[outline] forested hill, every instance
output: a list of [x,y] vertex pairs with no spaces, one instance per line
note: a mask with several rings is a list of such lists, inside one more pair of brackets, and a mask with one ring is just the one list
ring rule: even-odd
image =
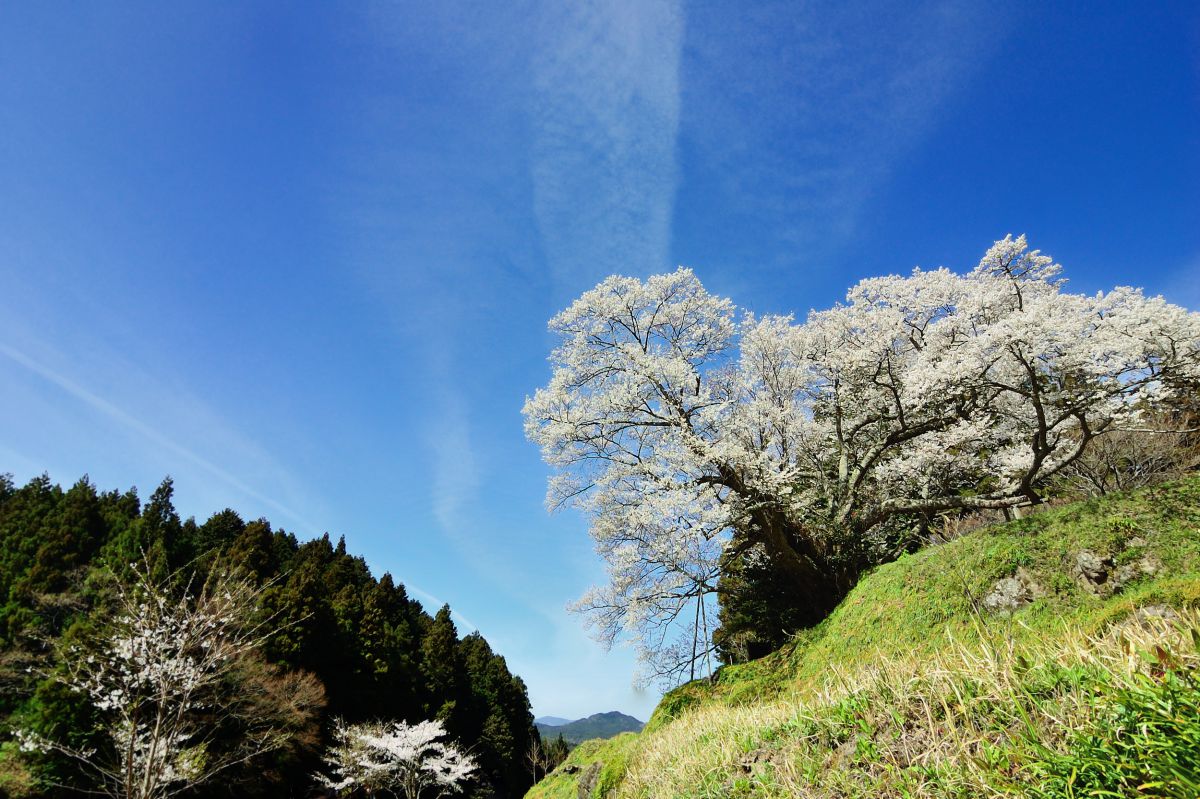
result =
[[[331,719],[443,720],[451,736],[472,752],[482,771],[478,792],[519,796],[532,782],[521,762],[536,734],[525,685],[477,632],[460,639],[447,605],[431,616],[389,575],[373,578],[364,559],[347,554],[343,539],[333,543],[328,536],[305,542],[262,519],[246,522],[230,509],[213,514],[207,521],[181,520],[172,504],[172,483],[166,479],[144,505],[135,491],[99,491],[85,478],[65,490],[43,475],[18,488],[9,475],[0,477],[0,742],[17,726],[84,740],[92,726],[84,702],[36,676],[54,668],[53,643],[86,627],[97,614],[96,581],[107,570],[119,573],[142,561],[159,577],[196,572],[195,582],[217,568],[242,568],[266,589],[262,599],[281,629],[265,643],[264,655],[276,674],[312,673],[324,688],[323,710],[320,685],[308,695],[319,711],[294,731],[288,748],[222,778],[219,785],[191,795],[309,796],[320,752],[326,746]],[[11,743],[0,744],[0,796],[74,796],[69,790],[35,788],[36,781],[80,783],[83,778],[55,759],[22,761]]]
[[577,744],[583,741],[596,738],[610,738],[624,732],[639,732],[645,724],[635,718],[616,711],[594,714],[589,717],[556,725],[537,723],[538,728],[543,738],[552,739],[561,735],[565,741],[571,744]]

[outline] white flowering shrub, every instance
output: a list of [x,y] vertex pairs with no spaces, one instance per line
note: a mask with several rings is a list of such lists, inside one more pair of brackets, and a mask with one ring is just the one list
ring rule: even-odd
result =
[[473,759],[442,739],[447,736],[441,721],[424,721],[411,725],[401,722],[377,722],[351,725],[336,719],[333,731],[334,746],[323,756],[329,772],[316,777],[321,784],[343,795],[360,789],[371,795],[386,790],[407,798],[438,797],[461,791],[476,770]]
[[[97,781],[96,793],[124,799],[162,799],[186,790],[256,756],[286,746],[289,731],[275,725],[270,713],[247,714],[247,698],[230,695],[225,684],[271,632],[268,621],[253,621],[260,592],[251,582],[230,576],[216,577],[194,593],[190,587],[180,596],[152,580],[134,564],[135,584],[116,586],[115,611],[97,633],[60,651],[60,668],[49,675],[89,701],[98,713],[106,746],[83,750],[23,730],[16,734],[24,751],[56,752],[77,760]],[[242,739],[215,746],[215,735],[235,722]],[[321,690],[302,681],[295,683],[303,694]]]
[[996,243],[966,275],[941,269],[863,280],[833,309],[810,313],[803,322],[778,316],[736,318],[732,303],[708,294],[687,268],[647,280],[611,276],[549,322],[561,341],[551,355],[552,377],[524,406],[527,433],[556,472],[550,482],[549,506],[576,505],[589,517],[592,538],[607,564],[609,581],[580,600],[601,639],[611,642],[628,633],[653,673],[680,675],[679,659],[707,653],[705,597],[712,596],[728,547],[767,563],[793,585],[801,615],[813,624],[826,614],[866,567],[888,556],[884,531],[895,518],[1039,503],[1047,481],[1077,460],[1097,436],[1133,423],[1172,391],[1186,390],[1200,379],[1200,316],[1129,287],[1089,296],[1067,293],[1053,260],[1010,236]]

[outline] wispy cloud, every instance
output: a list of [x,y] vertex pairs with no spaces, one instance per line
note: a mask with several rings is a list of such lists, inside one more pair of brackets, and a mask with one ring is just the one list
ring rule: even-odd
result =
[[831,2],[761,4],[751,10],[713,5],[696,10],[696,25],[690,25],[684,59],[684,110],[681,145],[694,156],[694,182],[680,190],[718,193],[723,212],[738,225],[757,224],[764,233],[756,256],[794,262],[799,254],[809,260],[846,240],[855,228],[862,205],[885,180],[897,161],[928,133],[947,103],[1002,41],[1005,25],[1002,11],[976,0],[953,3],[935,2],[873,4],[869,11],[860,5]]
[[467,525],[467,507],[479,488],[479,475],[471,439],[470,424],[466,403],[460,394],[451,390],[442,383],[439,422],[428,437],[427,442],[432,455],[432,500],[434,517],[444,531],[455,537],[460,536]]
[[[432,615],[447,602],[440,598],[423,590],[407,580],[401,580],[406,592],[414,596],[425,604],[425,610]],[[479,630],[478,626],[456,609],[451,608],[451,616],[462,633],[462,628],[469,628],[468,632],[474,632]]]
[[532,68],[534,84],[532,112],[534,139],[532,162],[534,211],[557,293],[575,294],[609,273],[661,271],[667,263],[677,177],[676,144],[680,115],[680,57],[685,26],[679,2],[625,1],[599,4],[561,4],[544,19]]
[[137,435],[156,448],[166,451],[200,468],[203,472],[261,504],[282,514],[311,532],[316,529],[299,513],[276,499],[250,485],[233,473],[120,407],[115,403],[56,369],[6,344],[0,343],[0,354],[55,387],[82,404]]

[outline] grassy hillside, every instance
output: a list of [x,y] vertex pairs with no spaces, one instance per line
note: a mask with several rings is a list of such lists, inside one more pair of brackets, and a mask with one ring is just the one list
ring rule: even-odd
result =
[[763,660],[721,670],[715,682],[693,682],[667,694],[642,733],[584,745],[528,796],[753,797],[1185,796],[1200,796],[1200,531],[1200,476],[1132,494],[1069,505],[1012,523],[986,528],[874,570],[824,623]]

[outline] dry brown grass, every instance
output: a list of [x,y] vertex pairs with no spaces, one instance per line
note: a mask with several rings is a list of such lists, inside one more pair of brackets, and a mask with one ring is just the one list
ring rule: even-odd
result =
[[1200,630],[1200,615],[1193,610],[1173,619],[1142,613],[1095,637],[1075,631],[1060,641],[1019,649],[1010,640],[985,637],[972,647],[951,642],[942,654],[926,660],[893,659],[850,673],[832,673],[818,685],[796,685],[782,698],[730,708],[712,705],[691,710],[643,739],[616,796],[664,798],[684,796],[923,797],[1020,795],[1027,778],[1021,766],[1044,749],[1061,752],[1077,732],[1097,723],[1096,689],[1114,690],[1162,667],[1153,653],[1168,653],[1180,669],[1200,668],[1193,630]]

